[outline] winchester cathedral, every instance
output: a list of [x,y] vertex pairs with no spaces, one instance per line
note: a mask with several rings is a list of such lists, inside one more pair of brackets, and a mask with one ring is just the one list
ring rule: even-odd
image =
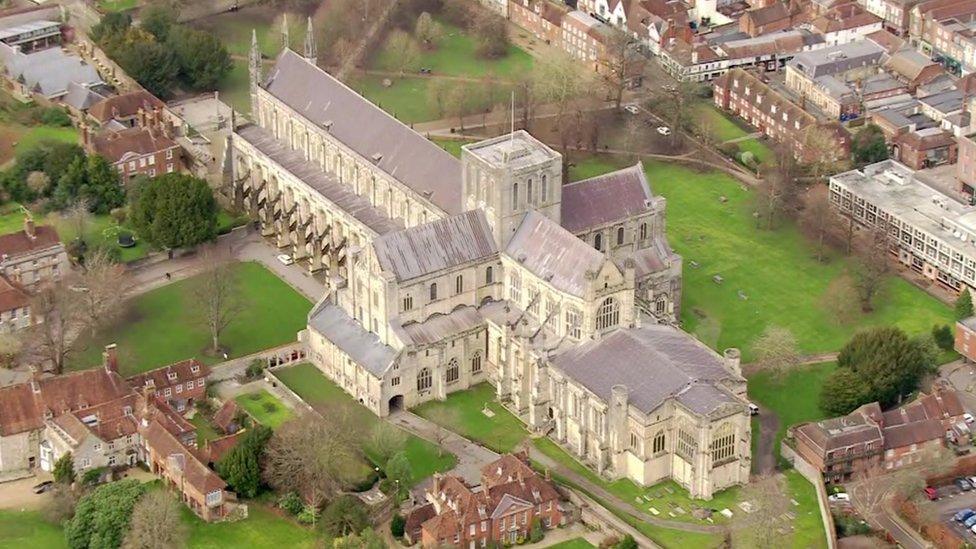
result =
[[499,399],[533,431],[547,435],[600,474],[648,485],[672,477],[694,497],[709,499],[717,490],[747,482],[750,469],[750,422],[737,349],[718,354],[675,326],[681,297],[681,258],[669,248],[665,235],[665,198],[653,195],[641,164],[583,181],[564,183],[561,155],[523,130],[463,146],[460,161],[317,67],[311,31],[302,55],[285,47],[270,72],[264,75],[255,39],[250,57],[251,123],[237,127],[228,139],[227,184],[238,206],[258,218],[262,234],[329,287],[309,314],[307,329],[299,334],[314,365],[379,417],[488,381]]

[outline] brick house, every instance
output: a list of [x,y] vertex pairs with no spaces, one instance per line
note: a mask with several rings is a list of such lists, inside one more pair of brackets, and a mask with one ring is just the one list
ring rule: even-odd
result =
[[147,126],[147,116],[162,112],[166,107],[164,102],[145,90],[140,90],[109,97],[96,103],[89,108],[88,115],[97,125],[103,127],[111,123],[126,128]]
[[0,236],[0,274],[29,290],[33,290],[40,282],[60,280],[69,267],[67,252],[55,228],[50,226],[36,226],[32,218],[26,217],[24,224],[24,230]]
[[562,21],[569,8],[546,0],[509,0],[509,17],[513,23],[525,29],[538,39],[543,41],[547,44],[562,44]]
[[166,173],[181,172],[185,167],[180,146],[173,140],[154,128],[136,127],[113,131],[106,131],[91,138],[88,128],[83,128],[83,141],[88,151],[105,157],[120,172],[123,184],[128,183],[136,175],[144,175],[152,177]]
[[[976,142],[973,135],[964,135],[957,138],[958,154],[956,169],[956,176],[959,183],[958,191],[972,204],[976,196]],[[973,355],[962,354],[973,361]],[[959,334],[959,326],[957,323],[957,345]]]
[[576,10],[567,14],[562,21],[562,49],[574,58],[587,63],[593,70],[597,70],[600,62],[606,55],[606,43],[608,34],[612,29],[607,25],[581,11]]
[[[164,399],[178,412],[182,412],[191,408],[195,402],[205,398],[206,392],[205,381],[210,372],[209,368],[195,359],[188,359],[128,378],[127,382],[134,387],[146,387],[151,389],[155,395]],[[110,353],[115,353],[114,345],[110,345]]]
[[788,29],[793,26],[793,20],[786,5],[777,1],[761,7],[746,10],[739,19],[738,23],[740,31],[745,33],[752,37]]
[[897,137],[894,142],[897,153],[897,159],[907,166],[915,170],[956,163],[958,155],[957,140],[952,134],[940,128],[934,127],[905,133]]
[[973,316],[957,321],[956,325],[954,349],[962,355],[968,361],[976,361],[976,316]]
[[549,529],[563,524],[566,517],[560,495],[551,481],[532,470],[525,452],[508,454],[485,466],[481,471],[482,485],[470,487],[461,477],[435,475],[433,484],[427,493],[428,504],[415,509],[407,518],[407,535],[414,541],[418,540],[417,527],[419,522],[419,540],[423,547],[485,547],[490,543],[513,544],[528,539],[532,525],[537,521],[542,528]]
[[35,321],[30,308],[30,295],[25,288],[4,276],[0,275],[0,332],[8,333],[20,330],[33,325]]

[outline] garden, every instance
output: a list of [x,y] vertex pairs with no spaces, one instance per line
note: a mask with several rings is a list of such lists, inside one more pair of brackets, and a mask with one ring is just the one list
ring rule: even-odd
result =
[[[487,383],[481,383],[466,390],[450,393],[445,401],[432,400],[413,408],[412,412],[499,453],[512,452],[529,435],[522,423],[496,400],[494,387]],[[485,409],[489,411],[490,415],[485,413]]]
[[257,422],[270,428],[275,429],[294,416],[293,412],[277,398],[264,389],[256,392],[239,395],[235,399],[238,405],[242,408]]
[[[69,369],[84,369],[100,365],[102,348],[110,343],[118,344],[120,370],[125,377],[189,358],[195,357],[208,364],[219,362],[222,358],[205,353],[211,340],[194,297],[194,289],[202,274],[142,294],[128,301],[124,314],[114,323],[98,330],[93,336],[83,336],[77,351],[69,357]],[[234,317],[221,336],[221,342],[231,359],[294,341],[297,333],[306,326],[306,315],[312,303],[260,264],[252,262],[234,263],[230,270],[236,285],[234,296],[237,305]]]

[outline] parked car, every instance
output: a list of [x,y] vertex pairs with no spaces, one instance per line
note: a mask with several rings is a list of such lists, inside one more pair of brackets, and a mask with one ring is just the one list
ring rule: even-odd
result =
[[832,503],[850,503],[850,496],[846,493],[841,492],[841,493],[832,494],[828,496],[828,501]]
[[657,128],[657,133],[658,133],[663,136],[668,136],[671,134],[671,130],[667,127],[666,126],[662,126]]
[[928,486],[922,489],[924,494],[928,500],[933,501],[939,499],[937,490],[934,487]]
[[759,415],[760,411],[760,408],[756,405],[752,403],[748,403],[748,407],[751,415],[756,416],[754,415]]
[[963,525],[968,529],[974,527],[972,526],[976,526],[976,513],[968,518],[964,521],[963,520]]
[[974,417],[970,412],[966,412],[962,415],[964,419],[967,424],[972,424],[974,421]]
[[976,534],[976,525],[975,525],[971,527],[970,530],[975,536]]
[[976,511],[974,511],[970,508],[966,508],[961,510],[957,511],[953,517],[955,521],[960,522],[964,521],[970,517],[976,515]]
[[970,491],[973,487],[971,483],[966,479],[962,477],[955,479],[954,483],[960,490],[965,491]]
[[286,266],[293,265],[294,261],[291,255],[285,254],[280,254],[276,256],[276,257],[279,262]]
[[52,489],[54,485],[53,481],[47,480],[49,481],[44,481],[32,487],[32,491],[36,494],[42,494]]
[[625,111],[631,114],[635,115],[639,114],[639,110],[637,106],[635,105],[625,105],[623,108]]

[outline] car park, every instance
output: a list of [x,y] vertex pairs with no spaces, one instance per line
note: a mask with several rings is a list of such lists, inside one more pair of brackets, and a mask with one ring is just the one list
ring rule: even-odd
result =
[[966,478],[959,478],[955,479],[954,483],[960,490],[965,491],[963,492],[972,490],[972,485]]
[[963,525],[968,529],[973,528],[971,527],[976,526],[976,513],[968,518],[964,521],[963,520]]
[[927,499],[931,501],[934,501],[939,499],[938,491],[934,487],[930,486],[926,486],[923,490],[923,492]]
[[953,517],[954,520],[958,522],[962,522],[972,516],[976,514],[976,512],[969,508],[967,508],[957,511]]
[[850,496],[846,493],[841,492],[841,493],[832,494],[828,496],[828,501],[832,503],[850,503]]

